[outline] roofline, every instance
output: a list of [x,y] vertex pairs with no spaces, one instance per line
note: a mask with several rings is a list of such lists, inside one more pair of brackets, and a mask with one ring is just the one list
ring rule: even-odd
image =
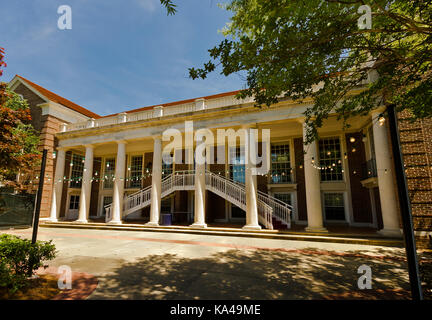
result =
[[[153,109],[154,107],[161,106],[165,107],[177,105],[186,103],[190,103],[200,99],[214,99],[222,97],[234,95],[239,93],[242,90],[234,90],[236,91],[225,92],[217,94],[199,97],[197,98],[188,99],[184,100],[180,100],[172,102],[143,107],[130,110],[126,111],[123,112],[127,113],[133,113]],[[114,116],[119,114],[120,113],[115,113],[109,115],[103,116],[100,118],[110,117]]]
[[[40,97],[49,101],[53,101],[65,107],[81,114],[90,118],[94,118],[96,119],[101,118],[101,116],[75,103],[37,84],[21,76],[16,74],[14,78],[9,82],[10,84],[16,82],[14,81],[20,80],[28,87],[29,85],[32,89],[32,91],[36,91]],[[46,95],[40,92],[42,90],[44,90],[56,99],[51,99]]]

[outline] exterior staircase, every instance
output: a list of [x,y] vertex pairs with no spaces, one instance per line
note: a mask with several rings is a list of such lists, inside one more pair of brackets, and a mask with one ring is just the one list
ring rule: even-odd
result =
[[[291,217],[292,207],[285,203],[265,193],[258,191],[258,198],[257,202],[259,223],[268,229],[289,229],[291,226]],[[246,198],[245,185],[206,170],[206,189],[222,197],[242,209],[246,211]],[[190,170],[188,171],[178,171],[165,177],[161,183],[161,199],[176,191],[183,190],[195,190],[195,172]],[[150,205],[151,201],[151,185],[143,189],[124,198],[123,205],[123,212],[122,217]],[[112,218],[112,204],[105,205],[106,219],[108,223]]]

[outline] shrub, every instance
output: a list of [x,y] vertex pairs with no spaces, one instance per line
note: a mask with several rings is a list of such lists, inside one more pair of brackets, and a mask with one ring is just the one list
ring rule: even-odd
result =
[[38,241],[34,244],[31,243],[31,240],[23,239],[13,235],[3,234],[0,237],[0,287],[7,287],[12,293],[26,285],[27,278],[33,275],[36,270],[43,265],[44,261],[46,261],[54,259],[56,255],[55,245],[51,241]]

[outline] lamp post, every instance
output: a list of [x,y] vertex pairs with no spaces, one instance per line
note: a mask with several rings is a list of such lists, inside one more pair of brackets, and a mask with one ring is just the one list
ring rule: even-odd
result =
[[407,185],[403,157],[401,150],[399,133],[396,113],[394,105],[388,105],[387,109],[393,154],[396,177],[398,189],[399,201],[402,219],[403,229],[407,259],[412,298],[414,300],[423,300],[423,297],[419,272],[418,261],[416,249],[416,243],[413,229],[413,225],[410,202]]
[[36,203],[33,220],[32,244],[36,243],[38,227],[40,212],[42,194],[44,182],[45,170],[47,155],[47,149],[43,150],[40,176],[38,190],[37,194]]

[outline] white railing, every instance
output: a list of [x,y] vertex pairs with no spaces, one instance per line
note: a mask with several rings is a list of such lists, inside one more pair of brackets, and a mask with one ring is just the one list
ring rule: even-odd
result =
[[[244,210],[246,210],[246,194],[244,185],[239,184],[223,176],[215,174],[211,172],[206,171],[206,188],[222,197]],[[269,229],[273,229],[272,218],[272,208],[264,202],[258,198],[257,204],[258,210],[258,214],[259,222],[264,225],[265,228]]]
[[292,209],[293,207],[280,200],[265,193],[260,191],[258,191],[258,199],[269,205],[272,209],[272,213],[274,217],[281,221],[283,223],[287,225],[287,228],[291,228],[291,217]]
[[199,99],[195,102],[184,103],[182,104],[163,107],[163,106],[154,107],[154,108],[136,112],[128,113],[123,113],[97,119],[92,119],[77,123],[65,124],[61,132],[66,132],[80,130],[88,128],[94,128],[112,125],[127,122],[131,122],[145,120],[178,114],[194,112],[203,110],[223,108],[229,106],[238,106],[249,103],[253,103],[254,99],[250,98],[238,100],[234,95],[210,99],[209,100]]
[[[246,211],[246,194],[244,185],[212,172],[206,171],[206,188],[210,191],[222,197],[242,209]],[[257,202],[259,218],[259,222],[267,229],[273,229],[272,217],[274,217],[287,225],[289,229],[291,226],[291,217],[292,207],[277,199],[265,193],[258,191],[258,200]],[[161,198],[166,197],[171,193],[178,190],[193,190],[195,182],[195,171],[178,171],[165,177],[161,182]],[[151,185],[141,190],[126,197],[123,202],[123,216],[150,205],[151,204]],[[105,205],[106,221],[112,220],[112,204]]]

